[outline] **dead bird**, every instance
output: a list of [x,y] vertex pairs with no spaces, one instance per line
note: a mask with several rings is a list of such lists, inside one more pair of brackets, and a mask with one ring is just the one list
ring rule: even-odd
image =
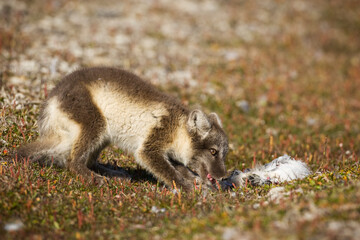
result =
[[[312,173],[308,166],[303,162],[299,160],[296,160],[287,155],[285,155],[275,159],[271,162],[264,165],[257,166],[252,169],[247,169],[243,171],[237,170],[232,171],[228,177],[222,179],[218,182],[222,190],[226,190],[235,187],[241,187],[248,183],[254,186],[260,186],[266,184],[276,184],[282,182],[289,181],[297,179],[302,179],[308,176]],[[208,176],[208,179],[215,184],[215,180]]]

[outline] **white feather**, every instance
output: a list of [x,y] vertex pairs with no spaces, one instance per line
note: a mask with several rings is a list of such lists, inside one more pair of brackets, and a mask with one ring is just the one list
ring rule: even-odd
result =
[[296,179],[301,179],[311,174],[311,172],[308,167],[304,162],[297,160],[292,159],[289,155],[284,155],[263,166],[257,168],[252,171],[252,174],[257,174],[263,181],[269,180],[273,183],[295,180]]
[[267,164],[258,166],[246,172],[242,172],[238,170],[234,171],[231,176],[221,182],[221,185],[225,188],[231,186],[233,183],[237,186],[243,186],[247,180],[249,182],[256,185],[262,185],[266,183],[276,183],[295,180],[296,179],[302,179],[310,175],[311,171],[304,161],[296,160],[287,155],[285,155],[275,159],[271,162]]

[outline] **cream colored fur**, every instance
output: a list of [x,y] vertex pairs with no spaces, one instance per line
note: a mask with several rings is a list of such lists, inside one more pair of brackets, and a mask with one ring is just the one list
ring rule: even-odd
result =
[[[113,86],[109,83],[105,85],[94,84],[88,87],[94,101],[101,113],[105,117],[106,125],[106,132],[105,136],[115,145],[130,154],[135,154],[138,152],[149,135],[152,129],[160,125],[161,117],[168,115],[168,113],[162,103],[154,102],[141,102],[130,98],[113,90]],[[137,162],[143,164],[140,158],[135,155]]]
[[169,147],[169,149],[175,153],[176,155],[175,154],[176,159],[180,160],[185,166],[187,166],[193,154],[193,148],[191,144],[191,140],[187,131],[186,126],[185,120],[181,122],[181,125],[177,130],[174,137],[174,140]]
[[61,110],[59,106],[60,103],[56,97],[50,99],[45,109],[46,113],[45,115],[46,117],[39,122],[39,133],[47,142],[51,146],[46,151],[47,155],[53,156],[57,156],[57,164],[61,166],[65,166],[73,144],[79,136],[80,130],[80,125],[68,117],[68,115]]

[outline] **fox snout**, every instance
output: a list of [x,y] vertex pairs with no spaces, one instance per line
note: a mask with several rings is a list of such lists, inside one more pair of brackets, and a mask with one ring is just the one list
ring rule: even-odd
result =
[[216,164],[216,166],[211,166],[211,169],[210,167],[209,172],[213,178],[218,179],[219,179],[225,176],[226,174],[226,169],[225,164]]

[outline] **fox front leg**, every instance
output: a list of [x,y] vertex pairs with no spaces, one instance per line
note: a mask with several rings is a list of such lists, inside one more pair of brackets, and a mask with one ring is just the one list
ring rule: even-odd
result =
[[187,169],[187,173],[184,168],[177,168],[173,166],[168,158],[164,153],[157,151],[153,151],[150,149],[146,149],[142,151],[135,155],[138,161],[159,180],[164,182],[168,187],[174,187],[174,182],[177,188],[181,189],[187,192],[192,191],[194,182],[195,175],[191,174]]

